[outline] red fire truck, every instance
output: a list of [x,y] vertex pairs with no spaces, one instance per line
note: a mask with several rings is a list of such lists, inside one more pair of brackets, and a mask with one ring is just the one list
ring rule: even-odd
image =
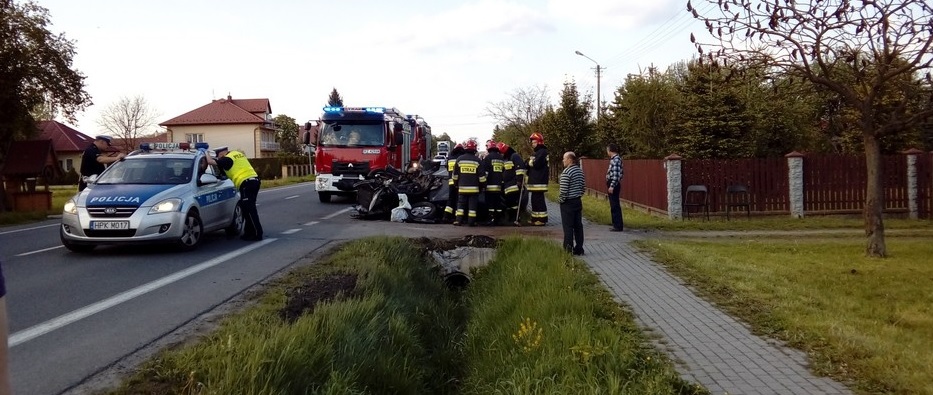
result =
[[312,131],[308,136],[308,143],[315,146],[315,168],[317,175],[315,186],[321,202],[329,202],[332,196],[338,194],[351,194],[355,192],[354,184],[390,166],[400,169],[408,168],[428,157],[432,136],[430,126],[419,116],[405,115],[395,108],[381,107],[325,107],[318,125],[306,125],[306,129]]

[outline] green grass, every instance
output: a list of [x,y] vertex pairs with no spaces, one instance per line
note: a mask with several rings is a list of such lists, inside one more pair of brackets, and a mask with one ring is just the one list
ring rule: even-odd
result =
[[685,241],[648,240],[638,242],[639,246],[653,252],[655,257],[714,301],[751,324],[758,333],[777,337],[809,352],[816,372],[855,381],[857,389],[866,393],[933,394],[933,267],[931,260],[933,245],[929,239],[896,238],[888,240],[889,259],[864,258],[861,238],[810,238],[797,240],[760,239]]
[[[623,207],[623,220],[626,228],[649,230],[676,231],[706,231],[782,230],[855,229],[862,229],[864,225],[862,217],[844,216],[835,216],[807,217],[800,219],[795,219],[788,216],[772,216],[760,217],[752,216],[751,220],[743,217],[728,221],[724,218],[711,217],[710,222],[692,217],[687,220],[671,220],[667,218],[649,214],[638,209]],[[601,198],[589,195],[583,196],[584,216],[589,220],[599,224],[612,225],[608,202],[604,196]],[[885,229],[933,230],[933,220],[914,220],[895,218],[884,218]],[[557,201],[558,186],[552,183],[549,188],[548,198],[553,201]]]
[[585,265],[564,252],[556,243],[543,243],[541,239],[524,239],[510,238],[502,243],[493,262],[479,273],[466,294],[470,319],[467,326],[464,357],[467,369],[462,392],[466,394],[608,394],[621,393],[644,394],[676,394],[705,393],[704,389],[680,380],[670,364],[648,344],[628,312],[623,311]]
[[306,175],[308,176],[295,177],[281,178],[270,180],[262,180],[261,185],[261,189],[277,187],[299,183],[308,182],[312,182],[316,179],[316,175]]
[[[705,389],[682,381],[668,361],[650,346],[633,321],[581,262],[573,259],[553,243],[538,239],[507,239],[493,263],[478,272],[465,292],[447,290],[434,269],[430,268],[420,250],[402,238],[377,237],[355,240],[313,265],[305,265],[276,281],[247,310],[227,317],[214,332],[188,344],[159,354],[112,394],[336,394],[359,393],[388,394],[476,394],[497,393],[520,394],[558,393],[705,394]],[[318,289],[334,275],[356,275],[357,286],[342,297],[317,305],[312,311],[291,322],[278,314],[298,289]]]
[[[438,277],[425,267],[419,252],[397,237],[356,240],[323,261],[290,274],[261,298],[258,305],[227,319],[219,330],[190,347],[166,352],[146,365],[138,375],[112,394],[158,393],[163,394],[238,394],[450,393],[457,383],[451,378],[459,373],[453,340],[458,339],[462,324],[455,308],[456,303]],[[314,311],[289,324],[278,316],[278,310],[286,305],[286,293],[335,273],[356,274],[359,296],[317,305]]]

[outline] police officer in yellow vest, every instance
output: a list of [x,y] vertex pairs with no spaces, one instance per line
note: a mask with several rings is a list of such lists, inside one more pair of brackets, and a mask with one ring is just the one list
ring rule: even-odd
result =
[[216,160],[207,155],[208,163],[218,165],[234,183],[240,192],[240,205],[245,220],[244,233],[241,238],[245,240],[254,241],[263,240],[263,231],[256,206],[256,201],[261,183],[258,175],[242,152],[236,151],[229,151],[227,146],[215,148]]

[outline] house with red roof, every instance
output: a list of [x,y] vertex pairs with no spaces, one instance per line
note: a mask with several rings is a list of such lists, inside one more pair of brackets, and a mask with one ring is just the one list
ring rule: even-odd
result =
[[64,172],[68,172],[71,169],[79,170],[81,159],[83,152],[93,141],[93,137],[88,136],[66,125],[56,121],[41,121],[36,124],[39,132],[35,140],[51,140],[53,149],[57,157],[59,163]]
[[269,99],[233,99],[229,94],[226,98],[214,100],[203,106],[160,123],[167,131],[168,142],[187,142],[191,143],[206,142],[212,147],[227,146],[232,150],[242,151],[248,158],[273,157],[279,150],[279,145],[276,140],[277,128],[273,121]]

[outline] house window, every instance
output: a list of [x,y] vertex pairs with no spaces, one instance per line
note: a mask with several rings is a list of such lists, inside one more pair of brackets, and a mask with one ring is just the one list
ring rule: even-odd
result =
[[204,142],[204,138],[203,134],[186,134],[186,141],[189,143],[199,143]]
[[67,159],[66,162],[65,171],[69,171],[73,169],[73,159]]

